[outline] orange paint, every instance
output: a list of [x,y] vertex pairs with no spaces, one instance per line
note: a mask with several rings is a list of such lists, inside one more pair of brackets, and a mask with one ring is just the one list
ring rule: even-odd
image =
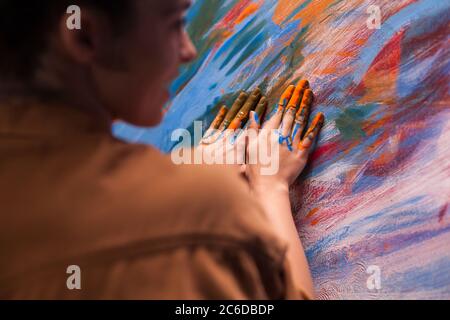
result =
[[261,4],[258,2],[254,3],[252,3],[247,6],[241,13],[238,17],[235,22],[235,24],[239,24],[249,16],[255,12],[259,9]]
[[225,39],[230,37],[233,33],[233,31],[229,30],[223,30],[222,33],[222,37]]
[[320,208],[314,208],[310,210],[306,216],[306,218],[309,218],[315,214],[319,209]]
[[231,123],[228,128],[230,130],[236,130],[240,128],[241,128],[242,122],[243,121],[239,118],[235,118]]
[[236,4],[215,27],[215,30],[219,32],[222,36],[222,41],[230,37],[234,32],[234,26],[240,22],[236,22],[243,14],[249,4],[250,4],[251,0],[242,0]]
[[343,191],[346,192],[351,192],[352,186],[352,184],[347,182],[351,181],[352,183],[357,178],[360,173],[360,169],[358,168],[354,168],[348,170],[345,175],[345,181]]
[[320,112],[316,116],[313,121],[310,127],[304,137],[306,137],[299,143],[298,148],[300,150],[304,150],[310,147],[311,147],[312,144],[324,122],[324,114]]
[[250,2],[250,0],[242,0],[231,9],[223,19],[221,23],[220,23],[218,27],[226,27],[231,28],[235,24],[236,20],[242,13],[248,5]]
[[308,116],[309,110],[309,105],[303,104],[302,103],[299,109],[296,114],[295,119],[302,122],[302,124],[303,126],[305,121]]
[[[306,80],[301,80],[297,85],[293,94],[288,104],[288,108],[297,108],[297,107],[301,101],[302,97],[304,102],[305,101],[305,97],[309,98],[311,96],[312,92],[311,90],[307,90],[305,93],[305,89],[309,88],[309,82]],[[306,95],[307,92],[311,92],[307,94]]]
[[326,68],[325,68],[320,71],[319,74],[324,75],[334,74],[337,73],[337,68],[335,66],[331,66]]
[[307,105],[311,105],[311,104],[313,100],[313,94],[312,90],[308,89],[307,88],[304,92],[303,98],[301,102],[302,104]]
[[[404,30],[393,37],[380,52],[372,63],[363,80],[362,83],[366,89],[363,96],[359,100],[360,104],[370,103],[373,101],[384,102],[387,105],[395,103],[397,99],[397,82],[399,71],[399,67],[401,60],[401,41],[403,38]],[[381,101],[379,97],[380,97],[386,97]]]
[[360,39],[355,39],[354,42],[356,45],[361,46],[365,45],[368,39],[369,38],[358,38]]
[[337,56],[338,55],[342,57],[349,58],[353,58],[357,56],[358,55],[358,51],[354,50],[346,50],[348,51],[343,51],[337,52]]
[[220,125],[225,117],[228,111],[228,110],[226,106],[222,106],[216,117],[212,123],[211,126],[212,129],[218,129]]
[[312,123],[311,126],[305,135],[305,137],[312,133],[313,133],[314,130],[322,126],[324,121],[324,114],[320,112],[320,113],[317,114]]
[[290,85],[284,92],[281,97],[279,101],[279,110],[284,108],[287,104],[289,100],[290,100],[294,92],[295,88],[295,86],[294,85]]
[[[317,14],[326,12],[326,8],[334,2],[334,0],[323,0],[319,1],[312,1],[302,10],[297,14],[296,14],[292,20],[297,20],[301,19],[301,25],[302,27],[309,24],[315,20],[317,19]],[[297,5],[295,1],[287,1],[293,3],[296,7]]]
[[275,9],[272,19],[275,24],[279,25],[298,7],[298,3],[296,1],[288,0],[279,0]]
[[292,108],[295,109],[297,105],[298,105],[300,101],[300,97],[303,95],[303,89],[301,89],[302,91],[299,91],[296,89],[293,94],[291,99],[290,100],[288,104],[288,108]]
[[305,89],[309,88],[309,82],[306,80],[300,80],[300,81],[297,86],[298,90],[303,89],[301,88]]

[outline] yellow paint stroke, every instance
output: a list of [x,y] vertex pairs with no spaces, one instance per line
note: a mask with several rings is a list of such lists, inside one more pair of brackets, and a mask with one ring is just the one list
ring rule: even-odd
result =
[[260,8],[261,4],[260,2],[252,2],[254,3],[250,3],[241,13],[238,17],[235,22],[236,25],[240,23],[244,20],[249,16],[255,12]]

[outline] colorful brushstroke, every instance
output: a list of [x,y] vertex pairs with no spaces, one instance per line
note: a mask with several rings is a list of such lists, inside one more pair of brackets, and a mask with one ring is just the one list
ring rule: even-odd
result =
[[[450,81],[450,2],[427,0],[297,0],[195,0],[188,17],[190,33],[199,51],[199,59],[182,70],[182,75],[172,85],[173,100],[167,105],[164,123],[157,128],[145,130],[119,124],[115,128],[117,135],[127,140],[153,144],[167,153],[175,143],[169,140],[174,128],[191,128],[193,121],[201,119],[209,123],[224,102],[228,107],[241,89],[251,90],[258,86],[269,92],[270,104],[275,106],[285,86],[307,77],[316,95],[314,113],[323,112],[327,120],[312,160],[292,192],[301,237],[305,245],[319,297],[323,299],[394,299],[399,298],[450,299],[450,119],[449,85]],[[366,26],[369,5],[379,5],[382,15],[381,28],[371,30]],[[372,265],[379,266],[381,273],[381,289],[371,290],[367,286],[367,268]]]

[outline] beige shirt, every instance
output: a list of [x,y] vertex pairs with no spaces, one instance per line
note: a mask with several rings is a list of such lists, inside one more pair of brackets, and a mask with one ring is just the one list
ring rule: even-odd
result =
[[[150,147],[125,143],[114,138],[108,126],[103,126],[83,112],[60,105],[19,102],[0,106],[0,299],[269,299],[302,298],[301,288],[293,288],[285,256],[286,248],[273,233],[262,209],[249,193],[247,185],[233,169],[208,166],[175,166],[169,157]],[[71,275],[65,272],[70,265],[79,266],[81,271],[81,290],[68,290],[67,280]]]

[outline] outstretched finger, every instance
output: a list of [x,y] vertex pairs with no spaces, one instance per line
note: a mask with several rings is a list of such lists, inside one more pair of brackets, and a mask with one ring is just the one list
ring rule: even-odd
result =
[[211,124],[208,130],[217,130],[223,121],[228,111],[228,108],[224,105],[223,105],[217,114],[215,118]]
[[215,118],[208,129],[206,131],[201,141],[202,144],[210,144],[217,139],[217,138],[220,133],[218,129],[221,124],[223,121],[228,111],[228,108],[224,105],[223,105],[217,114]]
[[261,121],[263,118],[268,106],[268,101],[266,97],[264,95],[260,100],[255,110],[256,113],[259,121]]
[[314,96],[312,90],[306,89],[304,93],[302,101],[299,109],[296,114],[294,123],[294,127],[292,133],[292,138],[294,145],[297,145],[300,141],[308,120]]
[[325,119],[324,114],[320,112],[316,116],[313,121],[310,127],[304,137],[302,141],[299,143],[298,148],[299,153],[303,155],[308,155],[310,149],[318,135],[320,131],[323,126]]
[[309,86],[309,82],[306,80],[301,80],[296,87],[284,113],[282,121],[280,128],[280,132],[281,136],[285,139],[290,139],[293,137],[291,136],[293,124],[297,110],[299,105],[302,100],[305,91]]
[[284,92],[281,97],[278,104],[277,109],[273,116],[265,123],[264,128],[270,130],[279,128],[282,118],[285,109],[292,96],[295,89],[295,85],[290,85]]
[[243,124],[247,121],[249,114],[250,111],[254,110],[258,103],[261,97],[261,90],[257,87],[250,95],[245,103],[234,118],[229,126],[229,129],[234,130],[241,128]]
[[233,105],[226,115],[223,121],[219,127],[219,130],[223,131],[223,130],[227,129],[239,111],[246,101],[249,95],[244,92],[241,92],[239,96],[235,101]]

